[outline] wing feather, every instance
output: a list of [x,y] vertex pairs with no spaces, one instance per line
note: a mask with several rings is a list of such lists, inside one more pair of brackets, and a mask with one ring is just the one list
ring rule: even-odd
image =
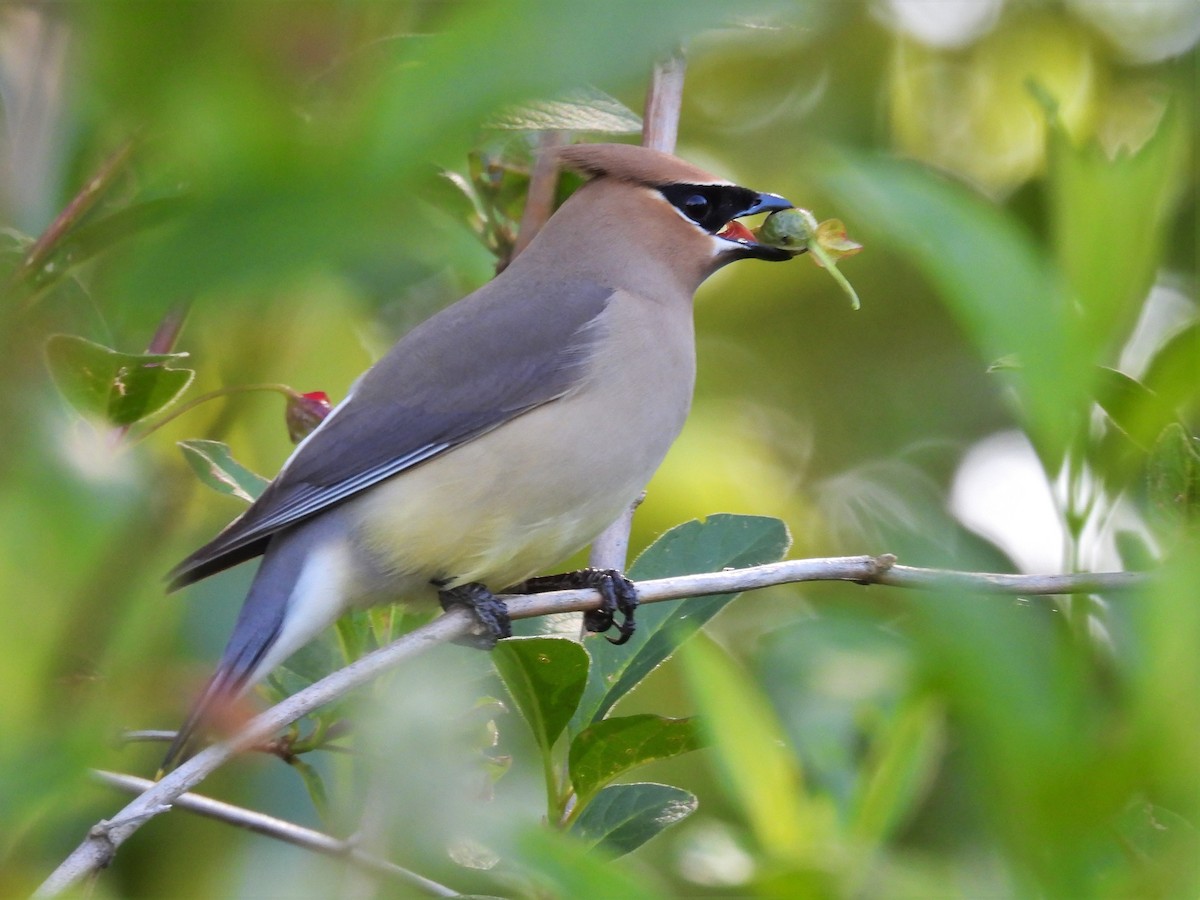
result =
[[170,574],[172,590],[261,554],[272,535],[401,472],[475,438],[529,410],[565,395],[581,381],[600,335],[597,324],[613,293],[612,288],[589,281],[527,286],[518,297],[503,276],[432,317],[405,336],[359,380],[348,398],[300,445],[261,496],[213,540],[182,561]]

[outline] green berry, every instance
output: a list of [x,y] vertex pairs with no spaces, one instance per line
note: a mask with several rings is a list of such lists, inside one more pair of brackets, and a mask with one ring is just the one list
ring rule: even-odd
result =
[[766,245],[798,252],[807,249],[811,231],[804,211],[797,209],[789,209],[771,213],[755,232],[757,240]]

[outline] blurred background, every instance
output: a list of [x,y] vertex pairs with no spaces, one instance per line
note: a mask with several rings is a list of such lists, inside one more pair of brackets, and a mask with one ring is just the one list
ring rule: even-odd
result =
[[[649,771],[698,795],[700,810],[620,864],[663,895],[874,896],[1194,896],[1199,855],[1200,567],[1195,525],[1200,492],[1195,113],[1200,9],[1193,0],[896,0],[768,3],[328,2],[298,3],[5,3],[0,6],[0,262],[0,429],[0,894],[26,894],[122,797],[88,779],[92,766],[152,775],[161,747],[121,744],[123,729],[174,728],[219,653],[250,579],[247,566],[167,597],[162,575],[244,507],[199,482],[176,442],[222,440],[246,467],[270,477],[291,449],[278,390],[237,391],[174,414],[210,390],[269,384],[342,398],[352,381],[408,327],[487,280],[521,210],[521,188],[541,132],[634,142],[653,63],[682,45],[688,64],[677,153],[711,171],[841,220],[866,249],[840,266],[863,300],[857,313],[827,274],[802,257],[786,265],[735,264],[710,279],[696,299],[700,375],[692,417],[636,515],[634,553],[674,524],[724,511],[782,518],[791,529],[791,557],[893,552],[905,563],[967,570],[1053,572],[1154,568],[1160,577],[1134,594],[1021,600],[840,585],[782,586],[742,597],[708,628],[770,708],[803,777],[797,802],[828,823],[810,845],[773,856],[706,750]],[[394,677],[374,749],[394,764],[389,857],[468,891],[529,894],[521,879],[460,868],[432,836],[477,819],[479,835],[538,828],[537,763],[513,713],[496,718],[501,746],[515,761],[490,798],[448,798],[431,772],[480,695],[491,692],[486,656],[447,648]],[[177,811],[150,824],[124,847],[93,896],[332,896],[344,883],[340,865]],[[363,785],[327,759],[330,809],[318,809],[297,773],[273,758],[238,760],[204,785],[204,792],[346,835],[361,815]],[[95,396],[94,372],[131,363],[116,353],[179,352],[139,412]],[[621,707],[628,712],[693,715],[698,702],[671,660]],[[885,823],[867,834],[853,826],[880,759],[906,773]]]

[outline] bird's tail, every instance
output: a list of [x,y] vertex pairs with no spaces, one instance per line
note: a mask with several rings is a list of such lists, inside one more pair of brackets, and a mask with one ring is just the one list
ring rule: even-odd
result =
[[252,584],[218,668],[195,703],[171,745],[162,764],[160,775],[192,754],[201,732],[221,718],[220,713],[276,666],[336,620],[342,609],[342,551],[339,541],[329,539],[337,533],[333,523],[313,523],[274,536]]
[[243,607],[238,623],[217,669],[191,708],[187,717],[174,738],[160,767],[159,777],[174,766],[186,760],[195,752],[201,732],[206,727],[222,717],[220,713],[225,710],[249,687],[258,680],[256,671],[278,641],[284,611],[280,609],[277,621],[260,630],[247,624],[247,611],[256,600],[256,589],[261,579],[261,570]]
[[195,702],[171,744],[160,768],[160,775],[190,757],[196,750],[202,731],[221,718],[220,714],[260,677],[268,673],[256,671],[279,641],[289,600],[294,588],[298,569],[287,566],[292,554],[285,552],[277,556],[268,552],[254,579],[217,669]]
[[217,715],[218,710],[228,707],[242,691],[246,683],[246,678],[238,680],[230,669],[218,668],[192,706],[187,717],[172,741],[156,775],[156,780],[180,763],[184,762],[196,752],[202,732]]

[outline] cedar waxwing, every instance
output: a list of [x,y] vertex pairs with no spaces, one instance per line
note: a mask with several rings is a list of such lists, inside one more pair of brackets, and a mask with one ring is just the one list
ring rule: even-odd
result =
[[[591,177],[551,218],[522,253],[493,281],[414,328],[357,381],[346,398],[302,441],[264,492],[239,518],[172,571],[173,590],[260,555],[264,556],[217,670],[167,754],[168,767],[215,708],[241,694],[350,609],[399,599],[469,605],[494,636],[508,635],[507,615],[485,585],[499,590],[518,584],[584,546],[624,512],[645,487],[684,425],[694,386],[693,293],[712,272],[737,259],[786,260],[789,252],[761,245],[736,218],[793,207],[786,199],[738,186],[664,153],[629,145],[593,144],[557,150],[561,163]],[[544,590],[569,585],[598,587],[607,607],[586,619],[590,630],[605,631],[618,611],[624,614],[620,643],[632,632],[633,590],[619,573],[590,571],[532,580],[526,586]]]

